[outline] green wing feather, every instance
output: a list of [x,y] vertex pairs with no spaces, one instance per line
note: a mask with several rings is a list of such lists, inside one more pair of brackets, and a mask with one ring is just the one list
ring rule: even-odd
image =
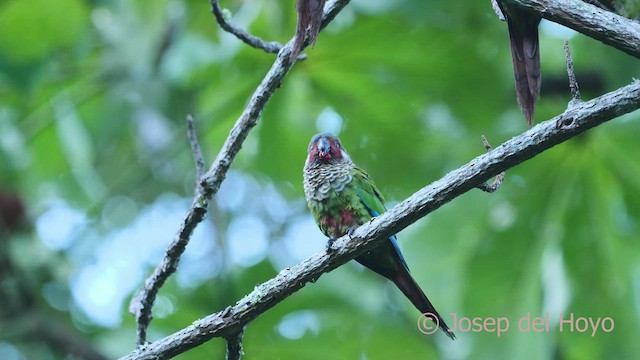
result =
[[353,176],[356,183],[356,191],[363,204],[366,206],[372,216],[377,216],[385,212],[384,199],[380,192],[375,185],[368,174],[363,170],[355,166]]
[[[384,204],[384,198],[368,174],[363,170],[357,167],[355,167],[353,171],[353,176],[355,183],[356,192],[362,203],[367,209],[372,218],[378,216],[386,211]],[[389,239],[393,247],[399,258],[406,268],[408,269],[408,265],[401,252],[395,234],[389,238]]]

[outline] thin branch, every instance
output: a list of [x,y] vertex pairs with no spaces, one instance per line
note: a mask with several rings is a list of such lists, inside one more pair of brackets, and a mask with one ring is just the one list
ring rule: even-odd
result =
[[226,338],[227,343],[226,352],[226,360],[240,360],[243,354],[242,339],[244,328],[238,332]]
[[564,46],[567,69],[568,76],[570,89],[572,97],[572,102],[581,102],[579,87],[576,78],[573,65],[573,61],[570,50],[568,41],[564,41]]
[[[490,184],[485,181],[480,185],[476,187],[485,192],[492,193],[498,190],[504,180],[505,172],[503,171],[496,176],[494,181]],[[487,151],[491,151],[492,147],[484,135],[482,135],[483,145]]]
[[239,331],[251,321],[309,283],[314,282],[322,275],[380,244],[386,239],[460,195],[474,188],[480,183],[543,152],[552,147],[611,119],[640,108],[640,80],[629,85],[570,109],[550,120],[541,123],[489,152],[478,157],[420,190],[388,211],[356,229],[351,235],[345,235],[334,242],[335,251],[317,253],[296,266],[282,270],[276,277],[260,285],[230,308],[196,321],[191,325],[171,335],[140,348],[122,358],[127,360],[167,358],[178,355],[215,337],[227,337]]
[[[231,34],[235,36],[240,40],[252,47],[257,49],[261,49],[268,53],[278,53],[284,45],[275,41],[268,42],[237,27],[227,21],[224,11],[220,5],[218,0],[210,0],[211,10],[221,28]],[[304,60],[308,57],[302,53],[301,55],[297,56],[297,60]]]
[[605,10],[580,0],[499,0],[504,3],[538,13],[544,18],[566,26],[609,45],[637,58],[640,58],[640,22],[634,21]]
[[221,28],[235,36],[242,41],[252,47],[263,50],[268,53],[277,53],[281,50],[283,46],[281,43],[273,41],[268,42],[256,36],[250,34],[228,22],[225,16],[224,11],[221,7],[218,0],[210,0],[211,10]]
[[[220,152],[209,169],[201,179],[201,189],[195,197],[176,234],[167,249],[164,257],[155,269],[152,275],[146,279],[144,286],[132,300],[129,306],[129,311],[136,317],[137,327],[136,344],[141,347],[146,341],[147,329],[152,318],[151,310],[158,292],[170,275],[176,271],[179,260],[196,226],[204,219],[209,202],[217,192],[228,170],[240,149],[249,132],[257,123],[259,117],[266,106],[269,100],[293,65],[289,59],[294,41],[289,41],[281,50],[271,68],[253,94],[246,108],[231,130]],[[327,7],[323,19],[323,27],[329,22],[348,4],[350,0],[332,0]]]
[[193,118],[190,114],[186,116],[187,124],[187,134],[191,147],[192,152],[194,159],[196,171],[196,196],[198,192],[200,187],[200,182],[205,173],[205,165],[203,155],[199,144],[195,127]]

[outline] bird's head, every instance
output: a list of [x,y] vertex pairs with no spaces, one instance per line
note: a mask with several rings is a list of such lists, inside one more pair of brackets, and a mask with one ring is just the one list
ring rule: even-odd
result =
[[307,164],[330,163],[335,163],[345,161],[351,161],[349,156],[337,137],[329,133],[321,133],[312,137],[308,150]]

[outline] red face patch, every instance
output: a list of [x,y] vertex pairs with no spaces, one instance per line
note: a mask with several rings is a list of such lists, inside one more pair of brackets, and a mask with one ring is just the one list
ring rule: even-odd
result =
[[343,155],[342,146],[339,140],[331,135],[325,134],[320,134],[314,137],[309,147],[309,154],[311,162],[316,162],[319,160],[328,160],[337,159],[335,160],[343,159]]
[[332,158],[341,159],[343,158],[342,154],[341,147],[338,140],[330,139],[331,149],[331,156]]

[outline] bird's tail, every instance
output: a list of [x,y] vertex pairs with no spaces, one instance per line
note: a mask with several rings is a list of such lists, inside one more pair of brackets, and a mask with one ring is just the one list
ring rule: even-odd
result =
[[296,6],[298,14],[298,21],[293,49],[290,56],[292,61],[296,59],[304,44],[307,32],[309,36],[310,44],[314,46],[320,30],[322,22],[324,4],[326,0],[298,0]]
[[[540,17],[524,14],[518,19],[507,19],[515,79],[517,99],[521,109],[529,125],[532,125],[535,108],[535,101],[539,98],[541,81],[540,74],[540,63],[538,29],[538,25],[540,21]],[[511,23],[515,21],[521,22],[519,24]]]
[[[443,319],[436,310],[430,301],[410,274],[407,268],[401,264],[398,264],[399,271],[397,272],[395,277],[391,279],[396,285],[421,313],[425,314],[435,321],[433,317],[437,319],[437,324],[446,335],[453,340],[456,338],[454,333],[449,328]],[[433,315],[432,318],[429,314]]]

